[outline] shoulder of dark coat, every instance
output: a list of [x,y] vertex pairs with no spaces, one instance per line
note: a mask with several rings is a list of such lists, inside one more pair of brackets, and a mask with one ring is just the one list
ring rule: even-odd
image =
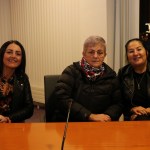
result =
[[62,73],[71,74],[69,75],[75,76],[79,75],[80,72],[81,74],[82,70],[80,66],[79,62],[74,62],[74,63],[66,67]]

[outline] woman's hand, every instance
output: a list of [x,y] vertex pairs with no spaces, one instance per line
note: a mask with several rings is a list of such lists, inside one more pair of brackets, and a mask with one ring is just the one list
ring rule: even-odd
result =
[[96,121],[99,122],[97,121],[102,122],[106,122],[111,121],[111,119],[109,115],[103,114],[92,114],[89,116],[89,120],[92,121]]
[[134,115],[131,115],[130,119],[131,121],[135,120],[138,115],[136,114],[132,114]]
[[149,114],[150,116],[150,107],[148,107],[147,109],[146,107],[147,114]]
[[133,107],[131,110],[132,113],[138,115],[148,115],[148,111],[150,111],[150,110],[148,110],[145,108],[141,106],[135,106],[137,107]]
[[11,119],[10,121],[9,117],[6,117],[2,115],[0,115],[0,123],[11,123]]

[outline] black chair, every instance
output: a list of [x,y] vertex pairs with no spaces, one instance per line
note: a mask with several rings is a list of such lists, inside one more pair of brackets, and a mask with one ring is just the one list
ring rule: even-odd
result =
[[56,98],[54,94],[54,92],[55,86],[60,76],[61,75],[45,75],[44,78],[44,85],[45,101],[45,118],[46,120],[44,121],[49,122],[53,122],[53,117],[55,109],[55,104]]

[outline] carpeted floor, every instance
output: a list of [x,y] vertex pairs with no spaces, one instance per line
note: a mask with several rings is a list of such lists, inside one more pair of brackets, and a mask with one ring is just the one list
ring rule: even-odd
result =
[[44,106],[36,105],[35,105],[34,109],[34,113],[32,117],[26,120],[25,122],[45,122],[45,111]]

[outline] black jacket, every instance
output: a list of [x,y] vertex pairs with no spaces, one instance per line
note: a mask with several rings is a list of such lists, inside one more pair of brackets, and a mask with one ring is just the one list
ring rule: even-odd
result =
[[[134,91],[135,87],[134,83],[133,72],[134,72],[132,66],[129,64],[125,66],[120,69],[119,68],[118,76],[120,83],[122,93],[124,109],[123,108],[124,118],[126,120],[130,120],[130,117],[132,113],[130,111],[133,106],[132,103],[132,99],[134,95]],[[150,65],[148,62],[146,74],[147,80],[147,86],[148,100],[149,106],[146,107],[150,107]]]
[[71,108],[70,120],[73,121],[88,121],[88,118],[91,113],[98,114],[102,113],[107,114],[111,117],[112,120],[118,120],[122,112],[121,97],[121,95],[116,74],[109,66],[104,63],[105,71],[104,76],[102,77],[97,78],[96,81],[89,81],[86,76],[84,72],[81,69],[79,62],[75,62],[73,65],[68,66],[62,73],[56,87],[56,93],[58,102],[57,106],[59,106],[59,109],[64,117],[64,122],[66,119],[66,117],[68,109],[68,105],[71,100],[73,102]]
[[9,112],[8,116],[12,122],[22,122],[26,119],[32,116],[33,112],[33,107],[34,109],[33,102],[33,101],[31,93],[30,84],[27,75],[16,75],[14,78],[14,84],[13,93],[13,97],[12,101],[10,105],[10,114]]

